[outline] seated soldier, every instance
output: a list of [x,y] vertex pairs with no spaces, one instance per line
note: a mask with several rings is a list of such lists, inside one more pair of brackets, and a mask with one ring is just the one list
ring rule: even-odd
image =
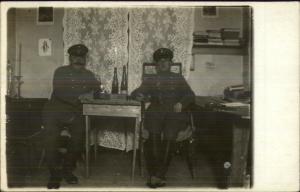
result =
[[[152,78],[150,78],[142,82],[141,86],[132,92],[132,97],[137,100],[149,102],[151,103],[145,113],[145,122],[144,124],[145,128],[149,133],[149,138],[145,143],[145,155],[147,167],[149,175],[147,185],[152,188],[161,187],[167,183],[165,177],[172,155],[177,135],[180,131],[187,128],[188,121],[189,119],[186,110],[195,100],[195,95],[186,81],[181,74],[176,74],[170,71],[170,64],[172,63],[173,53],[171,50],[165,48],[161,48],[154,52],[153,58],[156,64],[157,74]],[[163,133],[163,140],[161,136]]]
[[[81,44],[77,44],[68,49],[70,65],[60,67],[55,71],[53,81],[53,90],[50,101],[45,106],[43,113],[43,121],[45,128],[46,161],[50,172],[50,176],[47,188],[59,188],[61,180],[64,178],[68,184],[78,184],[78,179],[72,172],[75,168],[77,160],[80,156],[84,145],[84,138],[85,132],[84,119],[82,113],[82,106],[79,99],[82,95],[94,92],[99,89],[100,84],[96,79],[93,73],[85,68],[86,62],[86,56],[88,51],[87,47]],[[68,149],[61,148],[62,141],[64,144],[66,140],[68,143]],[[64,130],[66,125],[68,125],[68,133]]]

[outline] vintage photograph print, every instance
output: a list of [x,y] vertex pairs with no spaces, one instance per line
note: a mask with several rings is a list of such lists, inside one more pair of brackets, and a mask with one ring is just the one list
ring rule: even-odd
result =
[[175,6],[129,7],[11,7],[7,13],[7,86],[5,102],[6,132],[6,172],[7,188],[12,189],[76,189],[93,188],[100,191],[106,188],[175,189],[181,188],[212,189],[232,189],[239,187],[250,189],[253,185],[253,117],[252,113],[253,77],[252,8],[248,6]]

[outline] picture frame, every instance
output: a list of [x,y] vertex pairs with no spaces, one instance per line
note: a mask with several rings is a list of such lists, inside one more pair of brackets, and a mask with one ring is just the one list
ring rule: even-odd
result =
[[44,39],[39,39],[38,44],[38,50],[39,56],[51,56],[52,54],[52,40],[48,38],[42,38]]
[[54,23],[54,14],[53,7],[39,7],[37,10],[37,25],[53,25]]
[[202,8],[201,15],[202,17],[207,18],[215,18],[219,17],[219,11],[217,6],[203,6]]

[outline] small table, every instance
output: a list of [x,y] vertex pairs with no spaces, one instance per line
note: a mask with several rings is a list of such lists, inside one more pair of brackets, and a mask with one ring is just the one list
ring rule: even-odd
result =
[[89,116],[98,116],[121,117],[128,117],[135,118],[135,124],[133,142],[133,153],[132,168],[131,179],[133,183],[134,178],[136,159],[136,142],[138,138],[137,132],[140,127],[141,117],[141,103],[137,101],[131,100],[116,100],[118,99],[111,100],[89,99],[87,100],[81,100],[83,107],[83,115],[85,115],[85,123],[86,141],[85,145],[86,149],[86,155],[85,159],[86,163],[86,177],[89,177],[89,136],[90,124],[90,120]]

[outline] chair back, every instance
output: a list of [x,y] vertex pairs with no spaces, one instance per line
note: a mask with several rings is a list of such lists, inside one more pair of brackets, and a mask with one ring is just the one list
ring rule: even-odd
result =
[[[156,75],[157,73],[156,68],[156,64],[154,63],[143,63],[142,80],[147,79],[145,78],[150,78]],[[171,72],[176,73],[174,74],[182,75],[182,64],[180,63],[172,63],[170,68]]]

